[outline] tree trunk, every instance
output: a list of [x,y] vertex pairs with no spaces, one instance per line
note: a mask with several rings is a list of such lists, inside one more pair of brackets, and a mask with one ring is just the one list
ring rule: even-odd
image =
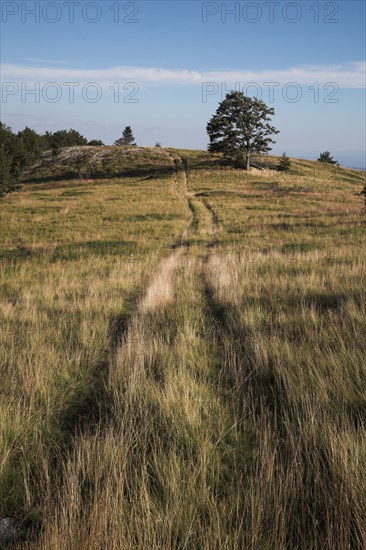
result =
[[246,155],[246,170],[249,170],[250,166],[250,157],[249,150]]

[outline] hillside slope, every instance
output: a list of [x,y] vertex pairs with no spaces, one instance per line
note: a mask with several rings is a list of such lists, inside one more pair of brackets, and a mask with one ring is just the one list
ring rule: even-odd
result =
[[[49,151],[43,153],[41,160],[24,174],[23,181],[32,181],[36,182],[75,178],[87,179],[152,175],[156,177],[171,173],[175,169],[169,152],[174,150],[150,147],[86,146],[65,147],[56,155]],[[218,163],[218,159],[202,151],[197,151],[196,156],[201,158],[207,164]]]
[[[85,148],[66,151],[33,170],[38,183],[25,183],[19,192],[8,194],[0,204],[2,223],[0,266],[0,347],[2,371],[0,402],[0,518],[14,518],[16,550],[92,550],[184,548],[352,549],[364,550],[366,540],[366,366],[366,295],[366,216],[361,194],[365,174],[295,158],[289,173],[275,172],[276,157],[265,157],[266,170],[248,172],[222,165],[220,159],[198,150]],[[85,173],[66,177],[81,162],[105,164],[100,177],[85,178]],[[107,178],[104,170],[109,166],[118,176]]]
[[[199,150],[186,150],[155,147],[76,146],[63,148],[58,154],[53,154],[51,150],[43,153],[40,161],[26,171],[23,177],[23,182],[35,182],[65,180],[74,178],[91,179],[150,175],[156,177],[171,174],[174,169],[174,155],[181,158],[192,169],[208,169],[229,166],[222,157]],[[355,170],[302,159],[292,159],[292,165],[289,175],[305,175],[317,173],[320,177],[325,174],[336,176],[335,179],[350,178],[356,181],[364,181],[365,173]],[[272,175],[277,172],[276,167],[280,158],[267,155],[259,155],[255,160],[255,164],[267,170],[273,170]],[[253,168],[250,173],[261,175],[260,171]]]

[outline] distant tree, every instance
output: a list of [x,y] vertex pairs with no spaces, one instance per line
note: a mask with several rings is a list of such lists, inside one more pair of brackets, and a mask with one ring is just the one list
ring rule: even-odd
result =
[[51,149],[74,146],[83,146],[88,144],[88,140],[77,131],[73,129],[68,130],[60,130],[53,133],[51,132],[46,132],[43,138],[46,143],[46,148]]
[[90,146],[104,146],[104,144],[101,140],[97,140],[95,139],[88,142],[89,147]]
[[288,171],[291,165],[291,163],[290,158],[284,152],[279,161],[277,168],[280,171]]
[[317,161],[334,165],[339,165],[339,163],[335,160],[334,160],[329,151],[324,151],[326,152],[320,153],[319,159],[318,157]]
[[127,145],[134,146],[136,145],[132,130],[130,126],[126,126],[123,131],[122,133],[122,137],[115,141],[114,145],[120,146]]
[[232,91],[226,95],[225,99],[220,103],[215,115],[210,120],[206,127],[210,139],[209,152],[221,152],[227,157],[249,169],[252,154],[264,153],[270,150],[269,144],[276,142],[269,136],[280,132],[270,125],[271,117],[274,113],[274,109],[269,107],[262,101],[256,98],[251,98],[238,91]]
[[67,146],[83,146],[88,144],[88,140],[81,134],[76,130],[72,129],[71,129],[66,132],[66,136]]
[[87,145],[88,140],[77,131],[73,129],[67,130],[60,130],[53,133],[48,131],[42,136],[28,127],[16,134],[9,127],[0,121],[0,196],[17,188],[24,169],[33,164],[40,157],[43,150],[51,149],[53,155],[57,157],[62,147]]
[[48,131],[46,131],[44,135],[42,137],[44,144],[44,148],[47,150],[52,149],[53,145],[53,141],[52,139],[53,133]]
[[17,179],[12,172],[12,157],[5,149],[2,144],[0,147],[0,197],[2,197],[7,193],[12,191],[16,189],[17,183]]
[[155,144],[155,147],[161,148],[162,146],[161,142],[157,141]]
[[44,138],[36,132],[28,127],[18,133],[17,136],[22,142],[27,155],[27,162],[30,163],[35,162],[40,156],[45,147]]
[[0,139],[1,149],[0,160],[1,164],[0,171],[0,197],[16,188],[18,183],[23,169],[27,166],[29,159],[23,140],[13,133],[12,129],[3,123],[0,122]]

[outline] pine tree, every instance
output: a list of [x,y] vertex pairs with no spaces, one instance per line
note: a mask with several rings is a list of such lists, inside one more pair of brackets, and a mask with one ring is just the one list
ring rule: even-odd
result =
[[10,154],[5,150],[4,146],[0,146],[0,197],[13,190],[16,188],[16,180],[12,173],[12,158]]
[[59,150],[64,147],[79,146],[83,146],[88,144],[88,140],[77,131],[73,129],[68,130],[60,130],[53,133],[47,131],[43,137],[46,144],[46,148],[53,150]]
[[334,165],[339,165],[339,163],[335,160],[334,160],[329,151],[326,151],[322,153],[321,152],[319,157],[317,160],[320,162],[326,163]]
[[274,142],[269,135],[280,133],[274,127],[269,124],[275,109],[269,107],[262,101],[256,98],[251,98],[238,91],[232,91],[226,95],[225,99],[220,103],[215,115],[210,120],[206,127],[210,139],[209,152],[222,152],[224,156],[230,158],[249,169],[251,156],[255,154],[264,153],[270,150],[269,144]]
[[278,170],[281,171],[288,171],[291,165],[291,163],[290,158],[284,152],[280,159],[278,165]]
[[0,196],[1,196],[16,189],[23,169],[26,167],[28,160],[28,154],[22,139],[13,133],[12,129],[0,121]]
[[123,131],[122,133],[122,137],[115,141],[114,145],[122,146],[125,145],[135,146],[136,145],[134,136],[132,130],[130,126],[126,126]]
[[17,136],[19,140],[21,140],[27,155],[27,163],[29,164],[34,162],[40,158],[41,154],[44,149],[44,141],[43,137],[33,130],[27,127],[23,131],[18,132]]

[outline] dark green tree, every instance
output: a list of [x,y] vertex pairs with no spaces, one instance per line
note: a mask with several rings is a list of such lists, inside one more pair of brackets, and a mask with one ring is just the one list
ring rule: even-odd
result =
[[90,146],[104,146],[104,143],[100,140],[95,139],[88,142],[89,147]]
[[0,147],[0,197],[4,196],[7,193],[16,189],[17,184],[17,180],[12,173],[12,158],[10,154],[6,150],[2,144]]
[[6,193],[16,189],[18,183],[23,169],[27,166],[28,160],[28,155],[23,142],[17,135],[13,133],[12,129],[3,123],[0,122],[0,133],[1,155],[0,159],[1,165],[1,172],[0,195],[4,195]]
[[45,147],[44,140],[41,135],[36,132],[28,127],[18,133],[17,136],[22,142],[26,151],[27,157],[27,162],[30,163],[35,162],[40,156]]
[[249,169],[252,154],[267,153],[270,149],[269,144],[276,142],[269,136],[279,133],[277,129],[269,124],[274,113],[274,109],[269,107],[261,100],[246,96],[241,92],[233,91],[228,93],[207,125],[207,132],[210,139],[209,152],[221,152],[226,157]]
[[126,126],[123,131],[122,133],[122,137],[115,141],[114,145],[121,146],[127,145],[134,146],[136,145],[132,130],[130,126]]
[[326,152],[320,153],[319,159],[318,157],[317,161],[334,165],[339,164],[336,160],[334,160],[329,151],[324,151]]
[[88,140],[77,131],[73,129],[68,130],[60,130],[53,133],[51,132],[46,132],[43,139],[45,140],[47,149],[56,150],[64,147],[79,146],[83,146],[88,144]]
[[288,171],[291,165],[291,163],[290,158],[285,154],[284,152],[280,159],[277,167],[279,171]]

